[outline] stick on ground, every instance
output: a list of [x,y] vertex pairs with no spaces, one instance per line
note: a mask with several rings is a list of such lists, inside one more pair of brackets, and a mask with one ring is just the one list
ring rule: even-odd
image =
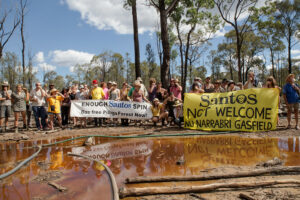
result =
[[168,194],[176,194],[191,193],[208,192],[213,191],[217,189],[224,188],[239,188],[260,187],[269,186],[281,184],[295,184],[300,185],[300,180],[290,179],[286,179],[288,180],[282,180],[254,182],[246,182],[224,183],[217,183],[198,186],[190,186],[168,187],[156,187],[134,188],[121,188],[119,194],[121,198],[132,196],[143,196],[147,195]]

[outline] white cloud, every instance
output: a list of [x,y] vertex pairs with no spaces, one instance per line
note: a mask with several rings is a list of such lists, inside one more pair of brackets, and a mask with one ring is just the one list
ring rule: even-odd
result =
[[94,55],[86,52],[82,52],[74,50],[68,50],[64,51],[60,50],[56,50],[49,53],[50,58],[53,63],[59,66],[70,67],[74,66],[77,64],[82,64],[89,63]]
[[[80,12],[82,19],[87,23],[98,28],[100,30],[114,30],[121,34],[129,34],[133,32],[132,23],[132,18],[131,11],[123,8],[124,0],[101,0],[97,1],[93,0],[63,0],[68,5],[69,9]],[[145,1],[137,1],[137,10],[139,29],[139,33],[143,33],[147,31],[154,31],[156,23],[158,19],[158,15],[153,7],[149,7],[145,5]]]
[[300,54],[300,50],[291,50],[291,54]]
[[34,61],[38,63],[41,63],[45,61],[44,58],[44,53],[40,51],[40,52],[37,53],[34,57]]
[[300,59],[300,55],[292,57],[292,59]]
[[37,65],[39,66],[38,67],[44,71],[54,71],[56,68],[57,67],[46,63],[41,63]]

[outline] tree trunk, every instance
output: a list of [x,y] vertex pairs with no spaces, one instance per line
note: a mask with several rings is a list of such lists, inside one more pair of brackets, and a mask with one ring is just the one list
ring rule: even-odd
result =
[[3,54],[3,47],[0,41],[0,60],[2,58]]
[[272,74],[275,79],[276,79],[275,71],[274,62],[274,55],[273,50],[274,49],[270,48],[270,51],[271,55],[270,53],[271,58],[272,70]]
[[288,67],[289,73],[290,75],[292,72],[292,67],[291,52],[291,35],[289,35],[288,40],[288,65],[289,69]]
[[168,30],[167,17],[168,14],[165,8],[165,2],[164,0],[160,0],[159,3],[160,16],[161,32],[161,36],[163,52],[163,62],[161,68],[161,79],[162,85],[164,88],[168,88],[169,84],[169,80],[170,62],[170,48]]
[[22,62],[23,78],[23,85],[25,88],[25,77],[26,79],[25,75],[26,71],[25,60],[25,46],[24,31],[24,18],[23,7],[22,9],[21,24],[21,30],[20,28],[21,32],[22,46]]
[[180,33],[179,27],[179,23],[177,23],[176,26],[177,33],[178,37],[177,35],[179,42],[179,50],[180,54],[181,70],[181,83],[185,82],[184,81],[184,75],[183,77],[184,71],[184,65],[183,50],[183,44]]
[[231,80],[234,80],[233,75],[233,70],[232,67],[233,69],[232,64],[232,59],[230,54],[229,60],[230,74]]
[[235,27],[236,37],[236,50],[238,65],[238,81],[240,82],[244,81],[242,79],[242,71],[241,56],[241,47],[242,47],[239,34],[238,27]]
[[136,0],[133,0],[132,3],[132,12],[133,22],[134,40],[135,58],[135,66],[136,78],[139,77],[141,77],[140,60],[139,42],[138,33],[138,26],[137,13],[136,4]]

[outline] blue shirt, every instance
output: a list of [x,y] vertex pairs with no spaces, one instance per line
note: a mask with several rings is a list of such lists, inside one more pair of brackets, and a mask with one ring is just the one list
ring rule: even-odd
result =
[[285,94],[288,102],[289,104],[298,103],[299,96],[297,92],[292,86],[290,83],[286,83],[288,84],[284,85],[283,90],[283,94]]

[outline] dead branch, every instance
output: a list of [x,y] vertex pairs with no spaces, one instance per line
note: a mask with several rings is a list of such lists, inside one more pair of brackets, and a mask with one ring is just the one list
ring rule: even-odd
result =
[[300,180],[290,179],[286,179],[288,180],[274,180],[270,181],[252,182],[246,182],[224,183],[217,183],[198,186],[187,186],[169,187],[163,186],[165,187],[156,187],[134,188],[121,188],[119,192],[121,198],[132,196],[143,196],[147,195],[168,194],[175,194],[192,193],[209,192],[213,191],[217,189],[226,188],[244,188],[263,187],[282,184],[295,184],[300,185]]

